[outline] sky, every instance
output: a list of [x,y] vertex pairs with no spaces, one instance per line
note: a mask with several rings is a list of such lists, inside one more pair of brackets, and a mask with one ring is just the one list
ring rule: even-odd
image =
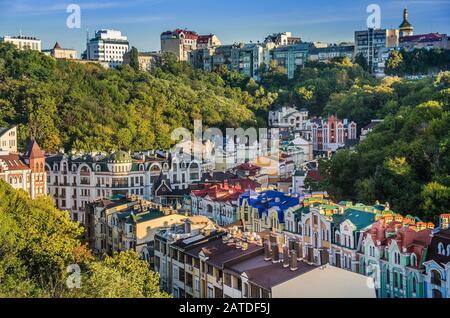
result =
[[[415,34],[435,32],[450,34],[450,0],[256,0],[67,0],[0,0],[0,36],[21,34],[38,37],[43,41],[43,48],[51,48],[57,40],[64,48],[76,48],[80,54],[85,49],[87,30],[92,37],[95,30],[107,28],[119,30],[128,37],[131,45],[136,47],[141,51],[156,51],[160,49],[159,37],[162,32],[178,28],[189,28],[201,34],[215,33],[224,45],[238,42],[263,41],[267,35],[278,32],[289,31],[295,36],[300,36],[303,41],[319,41],[333,43],[353,41],[354,31],[366,29],[366,21],[369,14],[365,11],[369,4],[378,4],[381,9],[381,26],[385,28],[397,28],[402,21],[403,8],[408,7],[410,20],[413,25]],[[70,4],[78,4],[81,9],[81,28],[69,29],[66,24],[69,14],[65,11]]]

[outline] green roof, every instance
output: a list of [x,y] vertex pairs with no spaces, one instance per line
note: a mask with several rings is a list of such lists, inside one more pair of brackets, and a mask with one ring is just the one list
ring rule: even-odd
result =
[[360,230],[374,223],[376,214],[372,212],[367,212],[356,209],[352,207],[345,210],[344,214],[340,215],[333,215],[333,226],[338,227],[343,221],[349,220],[356,228],[356,230]]
[[109,157],[109,161],[111,162],[118,163],[131,163],[132,161],[131,155],[126,152],[122,151],[119,151],[114,153]]
[[164,213],[158,210],[150,210],[152,211],[137,214],[131,213],[131,214],[127,220],[126,223],[140,223],[150,221],[164,216]]

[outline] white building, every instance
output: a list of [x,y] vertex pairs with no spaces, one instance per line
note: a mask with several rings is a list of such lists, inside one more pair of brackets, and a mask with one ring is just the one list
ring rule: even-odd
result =
[[308,120],[308,110],[304,108],[298,110],[294,107],[282,107],[278,109],[269,112],[269,127],[278,128],[284,130],[299,130],[306,129],[306,125]]
[[41,40],[34,37],[24,36],[20,35],[18,36],[5,36],[2,38],[0,38],[0,42],[7,43],[11,43],[15,45],[18,49],[23,50],[28,49],[38,51],[40,52],[42,48]]
[[123,55],[129,51],[129,43],[127,37],[122,35],[121,31],[109,30],[100,30],[96,32],[95,37],[89,40],[87,46],[86,56],[88,60],[97,61],[107,63],[109,67],[114,68],[123,64]]
[[160,172],[159,167],[155,167],[156,163],[144,159],[140,160],[133,159],[127,152],[118,152],[108,156],[97,156],[71,157],[64,155],[59,155],[51,156],[46,158],[47,181],[49,195],[53,196],[59,209],[70,211],[73,221],[85,222],[85,213],[84,209],[87,203],[100,199],[117,195],[123,195],[132,194],[141,196],[148,201],[151,197],[152,179],[150,178],[159,176]]
[[10,128],[1,128],[0,126],[0,154],[2,153],[4,154],[17,153],[17,128],[18,127],[14,126]]

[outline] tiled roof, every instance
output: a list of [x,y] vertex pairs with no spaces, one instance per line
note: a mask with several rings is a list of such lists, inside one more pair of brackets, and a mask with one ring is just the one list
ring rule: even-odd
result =
[[19,155],[14,154],[11,154],[7,155],[0,155],[0,163],[3,162],[7,165],[7,169],[11,171],[12,170],[30,170],[29,166],[24,163],[19,156]]
[[24,157],[31,159],[39,158],[43,158],[45,155],[45,154],[41,149],[35,140],[32,140],[29,144],[25,153]]

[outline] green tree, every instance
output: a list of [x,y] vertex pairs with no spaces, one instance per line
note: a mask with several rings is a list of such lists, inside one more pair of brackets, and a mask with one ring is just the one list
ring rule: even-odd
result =
[[138,48],[132,47],[129,54],[130,54],[130,65],[135,71],[139,71],[140,70],[139,57],[139,53],[137,49]]

